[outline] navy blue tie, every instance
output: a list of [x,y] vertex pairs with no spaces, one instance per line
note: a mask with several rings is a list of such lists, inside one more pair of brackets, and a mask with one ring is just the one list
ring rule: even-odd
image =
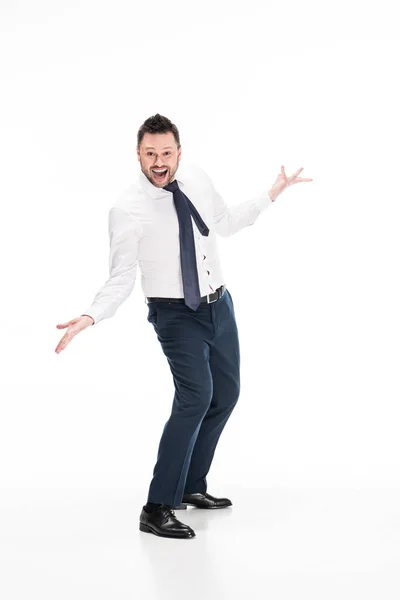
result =
[[200,293],[193,230],[191,219],[191,214],[202,235],[208,236],[209,230],[195,207],[186,195],[180,189],[176,180],[162,188],[173,193],[173,198],[178,218],[179,226],[180,250],[184,297],[185,303],[190,309],[197,310],[200,303]]

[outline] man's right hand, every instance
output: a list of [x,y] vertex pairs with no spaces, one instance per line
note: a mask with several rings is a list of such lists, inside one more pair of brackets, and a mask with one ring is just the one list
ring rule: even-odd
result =
[[62,337],[55,350],[56,353],[60,353],[78,333],[87,327],[94,324],[94,319],[87,315],[82,315],[71,320],[65,323],[55,325],[59,329],[68,328],[63,337]]

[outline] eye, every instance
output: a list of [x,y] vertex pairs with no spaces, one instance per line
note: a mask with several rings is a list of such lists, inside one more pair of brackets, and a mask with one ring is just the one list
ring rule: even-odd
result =
[[[146,153],[148,154],[146,155],[151,155],[154,153],[150,151]],[[171,151],[167,151],[167,152],[164,153],[166,154],[171,154]]]

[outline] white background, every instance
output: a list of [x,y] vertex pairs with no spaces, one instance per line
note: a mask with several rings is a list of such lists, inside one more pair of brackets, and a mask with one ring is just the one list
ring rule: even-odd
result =
[[[235,537],[243,539],[243,523],[255,521],[263,528],[268,499],[284,494],[293,510],[298,510],[296,490],[305,490],[306,497],[340,498],[344,517],[349,509],[345,498],[364,490],[354,507],[354,516],[364,505],[366,524],[373,518],[364,503],[376,498],[374,515],[392,515],[374,539],[356,537],[354,552],[330,569],[318,559],[333,545],[324,535],[311,550],[310,532],[319,528],[309,507],[310,529],[295,543],[297,514],[286,532],[288,548],[299,549],[292,563],[284,550],[275,568],[273,546],[269,562],[243,563],[237,572],[260,584],[258,597],[286,598],[284,586],[292,582],[296,598],[303,584],[309,597],[327,597],[326,580],[334,573],[339,597],[354,598],[364,584],[363,597],[373,597],[400,565],[400,523],[397,509],[400,483],[399,391],[399,151],[398,32],[393,3],[319,2],[154,2],[0,1],[1,250],[2,261],[0,475],[2,518],[10,524],[1,546],[10,578],[4,580],[8,598],[25,598],[26,592],[11,580],[22,566],[35,580],[41,598],[96,598],[102,578],[111,577],[106,597],[128,598],[153,577],[172,577],[171,597],[177,598],[178,575],[161,561],[152,573],[144,567],[155,558],[141,544],[187,552],[187,543],[149,537],[137,531],[137,519],[146,497],[161,431],[170,411],[174,389],[169,367],[147,317],[139,270],[134,291],[113,317],[85,330],[59,355],[54,350],[64,331],[55,326],[82,313],[108,276],[107,209],[140,172],[135,150],[137,130],[145,119],[159,111],[179,127],[184,158],[204,167],[228,204],[233,205],[271,187],[283,164],[288,175],[300,168],[314,182],[292,185],[251,226],[219,241],[222,264],[234,303],[241,344],[242,388],[240,399],[220,439],[208,480],[209,492],[242,499],[242,517],[235,525]],[[100,545],[109,520],[125,511],[130,524],[117,558],[105,549],[89,576],[83,561],[100,546],[81,543],[82,564],[73,553],[63,556],[63,589],[58,590],[37,566],[37,544],[56,561],[44,539],[61,546],[68,537],[69,525],[62,534],[61,523],[74,523],[77,509],[82,525],[105,500],[95,531]],[[211,559],[200,566],[209,586],[197,590],[211,598],[232,597],[239,587],[219,581],[219,571]],[[131,561],[144,560],[139,580],[130,573]],[[232,534],[229,525],[218,539],[223,553]],[[118,574],[118,589],[109,567],[121,569],[121,560],[126,570]],[[170,597],[162,584],[153,597]],[[376,548],[386,530],[388,545]],[[260,544],[256,529],[248,544]],[[52,507],[54,520],[50,524],[46,506]],[[371,554],[359,554],[371,542]],[[267,544],[272,532],[262,529]],[[274,523],[274,505],[267,521]]]

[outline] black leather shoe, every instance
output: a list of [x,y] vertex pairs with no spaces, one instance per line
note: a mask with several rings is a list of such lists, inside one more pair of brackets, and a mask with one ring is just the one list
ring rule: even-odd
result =
[[217,498],[205,492],[206,493],[195,493],[191,494],[187,493],[184,493],[182,499],[182,504],[197,507],[197,508],[210,509],[224,508],[232,505],[232,502],[227,498]]
[[151,533],[162,537],[179,538],[191,538],[195,537],[195,532],[187,525],[179,521],[175,516],[174,510],[165,504],[163,504],[156,508],[153,512],[149,513],[143,508],[140,517],[139,529],[144,532]]

